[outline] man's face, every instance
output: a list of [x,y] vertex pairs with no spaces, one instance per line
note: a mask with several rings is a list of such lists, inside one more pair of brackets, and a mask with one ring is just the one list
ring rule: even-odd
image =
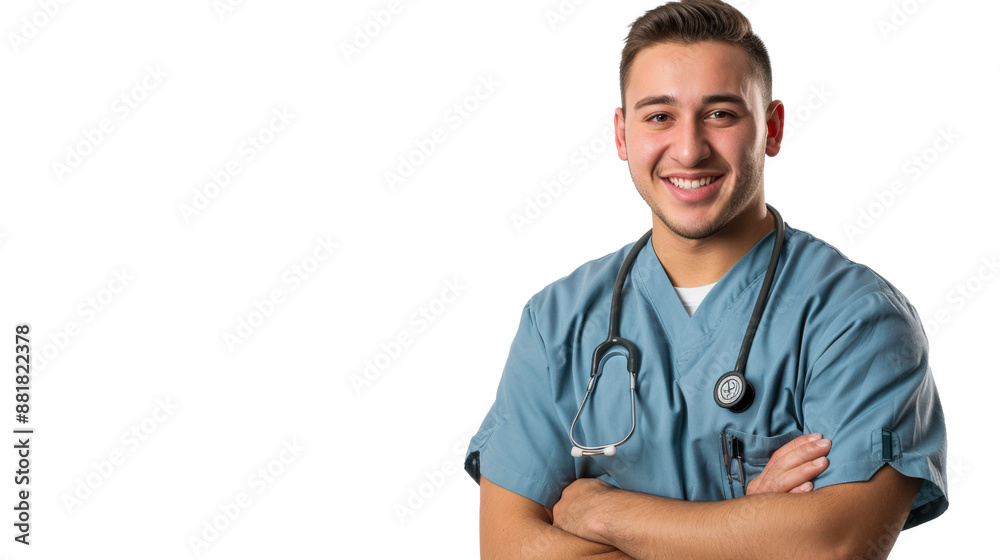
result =
[[753,76],[748,55],[737,46],[718,41],[705,41],[689,45],[674,43],[654,45],[639,52],[634,59],[625,93],[626,111],[616,110],[616,140],[620,158],[627,161],[632,178],[638,190],[657,218],[678,236],[689,239],[704,239],[729,226],[747,222],[737,219],[763,212],[763,168],[765,155],[776,155],[780,146],[783,110],[779,100],[764,109],[761,88]]

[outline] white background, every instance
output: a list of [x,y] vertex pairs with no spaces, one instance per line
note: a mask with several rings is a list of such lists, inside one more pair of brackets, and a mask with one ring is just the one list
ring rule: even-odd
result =
[[[631,242],[650,226],[650,215],[613,148],[609,126],[618,100],[617,67],[627,25],[656,2],[405,1],[390,15],[387,2],[247,1],[224,13],[210,0],[175,2],[70,2],[48,17],[37,0],[11,0],[0,6],[0,116],[0,328],[9,333],[2,397],[10,430],[14,423],[14,326],[27,321],[32,329],[31,547],[14,543],[14,450],[2,455],[5,550],[10,558],[64,558],[77,553],[113,558],[406,557],[433,549],[451,559],[478,555],[478,488],[460,469],[466,443],[489,409],[523,303],[535,292],[581,264]],[[998,257],[995,101],[1000,63],[995,44],[996,3],[968,0],[803,2],[788,0],[740,1],[773,56],[775,94],[798,119],[777,157],[766,162],[766,195],[790,225],[816,234],[889,279],[917,305],[930,335],[932,366],[948,420],[950,510],[938,520],[901,535],[895,558],[968,557],[991,541],[997,448],[989,428],[995,421],[998,281],[981,262]],[[385,173],[400,171],[400,157],[419,162],[405,180],[390,189]],[[445,137],[426,158],[412,152],[438,127]],[[532,200],[546,206],[523,228],[511,222]],[[223,189],[208,186],[232,159],[241,167]],[[958,137],[945,152],[924,152],[948,128]],[[542,193],[564,170],[573,180],[555,198]],[[251,161],[242,146],[252,134],[267,142]],[[234,520],[217,519],[243,492],[247,497]],[[104,118],[114,127],[90,146],[86,139]],[[935,160],[916,176],[913,156]],[[61,172],[73,149],[87,155]],[[276,306],[263,303],[275,289],[284,297]],[[475,108],[456,121],[453,104]],[[364,377],[366,359],[385,367]],[[904,190],[890,199],[886,194],[896,180]],[[310,269],[293,284],[294,266]],[[338,244],[329,255],[316,239]],[[288,125],[271,117],[284,109]],[[434,321],[419,322],[422,307]]]

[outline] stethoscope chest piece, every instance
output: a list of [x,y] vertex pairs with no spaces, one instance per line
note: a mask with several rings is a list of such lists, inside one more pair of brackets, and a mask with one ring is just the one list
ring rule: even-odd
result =
[[723,375],[717,382],[713,393],[715,402],[721,407],[731,410],[732,412],[739,413],[744,411],[752,404],[754,397],[754,391],[753,386],[749,383],[744,375],[736,371],[732,371]]

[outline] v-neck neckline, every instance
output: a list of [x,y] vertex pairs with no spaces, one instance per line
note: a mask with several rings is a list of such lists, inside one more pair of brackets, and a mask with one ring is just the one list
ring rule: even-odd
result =
[[[639,253],[634,266],[636,274],[632,275],[633,283],[652,307],[665,333],[674,359],[682,362],[688,352],[699,350],[702,345],[697,342],[707,339],[733,313],[735,305],[746,297],[756,301],[762,277],[765,273],[773,246],[776,230],[772,230],[762,238],[736,263],[723,276],[710,291],[692,316],[688,315],[654,250],[651,238]],[[734,341],[733,345],[739,345],[741,341]],[[786,227],[786,240],[789,231]]]

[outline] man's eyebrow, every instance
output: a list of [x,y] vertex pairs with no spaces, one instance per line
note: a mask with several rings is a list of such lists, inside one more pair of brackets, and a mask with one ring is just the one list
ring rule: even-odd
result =
[[660,95],[658,96],[648,96],[638,101],[634,107],[634,111],[649,105],[672,105],[676,104],[676,99],[670,95]]
[[703,104],[725,103],[729,103],[746,107],[747,105],[743,98],[741,96],[732,94],[715,94],[713,95],[705,96],[703,99]]
[[[730,103],[744,107],[748,105],[740,95],[722,93],[724,94],[714,94],[703,97],[702,104],[726,103]],[[648,96],[638,101],[634,107],[635,111],[643,107],[651,105],[676,105],[676,98],[670,95],[660,95],[658,96]]]

